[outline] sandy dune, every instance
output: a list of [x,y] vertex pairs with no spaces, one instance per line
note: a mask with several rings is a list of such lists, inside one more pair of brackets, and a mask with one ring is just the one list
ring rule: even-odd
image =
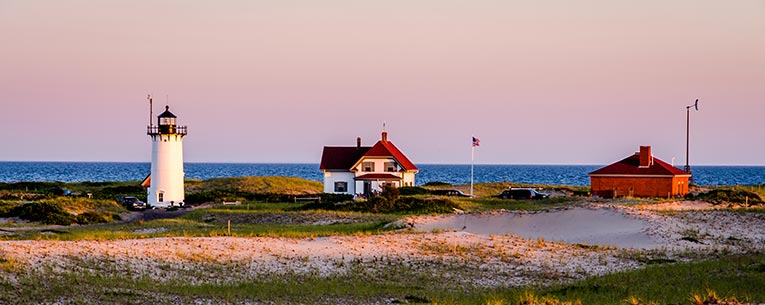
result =
[[[413,224],[416,229],[378,235],[337,236],[318,238],[216,237],[190,238],[182,237],[104,241],[94,240],[64,241],[46,240],[0,241],[0,255],[22,262],[37,272],[61,272],[81,268],[83,259],[111,263],[116,273],[127,270],[136,277],[147,276],[160,280],[181,277],[193,282],[205,280],[189,270],[235,266],[236,272],[229,280],[234,281],[271,274],[294,273],[324,276],[352,272],[360,267],[364,270],[384,272],[385,266],[400,265],[423,272],[431,272],[440,268],[459,268],[456,285],[511,286],[572,280],[637,268],[645,263],[634,255],[639,250],[642,257],[673,257],[683,261],[691,248],[698,257],[720,249],[734,252],[761,251],[765,241],[765,213],[745,213],[727,210],[688,210],[681,207],[670,211],[619,205],[589,204],[585,206],[538,212],[519,212],[501,211],[472,214],[412,217],[401,221]],[[593,247],[580,244],[608,246]]]
[[645,220],[628,216],[623,213],[608,209],[597,209],[578,207],[574,208],[537,212],[512,212],[508,211],[488,213],[454,215],[418,220],[414,226],[419,230],[427,231],[440,230],[457,230],[484,235],[499,235],[512,234],[531,239],[542,238],[546,240],[560,241],[573,244],[582,244],[608,246],[615,246],[621,248],[658,248],[669,244],[657,237],[649,235],[647,231],[651,224]]

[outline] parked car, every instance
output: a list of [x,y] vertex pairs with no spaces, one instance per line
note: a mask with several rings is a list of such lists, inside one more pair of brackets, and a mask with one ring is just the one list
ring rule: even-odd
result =
[[117,196],[117,201],[129,210],[143,210],[147,208],[147,204],[141,201],[137,198],[136,197],[124,196],[119,196],[118,198]]
[[493,197],[505,199],[542,199],[550,197],[548,194],[537,192],[536,190],[528,188],[513,188],[504,191],[498,195],[494,195]]
[[438,190],[433,190],[429,192],[434,195],[449,196],[466,197],[470,197],[470,195],[464,194],[461,190],[451,189],[442,189]]

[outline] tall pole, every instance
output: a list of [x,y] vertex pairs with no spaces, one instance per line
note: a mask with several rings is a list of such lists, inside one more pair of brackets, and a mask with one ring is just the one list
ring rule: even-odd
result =
[[153,125],[153,103],[151,95],[148,95],[149,105],[150,110],[149,113],[149,126],[152,127]]
[[[698,105],[699,99],[697,98],[694,103],[693,105],[686,106],[686,112],[687,110],[686,117],[686,164],[684,169],[687,173],[691,174],[691,169],[689,161],[689,126],[690,110],[692,107],[697,111],[699,110]],[[689,183],[692,183],[692,175],[689,179]]]
[[691,106],[686,106],[687,111],[686,138],[686,160],[685,171],[689,173],[691,172],[691,169],[689,163],[689,115]]
[[472,145],[471,143],[471,183],[470,194],[471,198],[474,198],[474,180],[473,182],[474,174],[474,159],[475,145]]

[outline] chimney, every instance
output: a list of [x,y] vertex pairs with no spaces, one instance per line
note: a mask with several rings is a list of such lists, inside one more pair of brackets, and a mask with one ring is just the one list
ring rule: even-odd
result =
[[385,131],[382,132],[382,136],[381,140],[384,142],[385,142],[389,141],[387,139],[387,132]]
[[361,147],[361,137],[357,137],[356,141],[357,147],[357,149],[360,149]]
[[652,157],[651,150],[651,146],[640,146],[640,162],[639,167],[642,168],[647,168],[651,166],[653,162]]

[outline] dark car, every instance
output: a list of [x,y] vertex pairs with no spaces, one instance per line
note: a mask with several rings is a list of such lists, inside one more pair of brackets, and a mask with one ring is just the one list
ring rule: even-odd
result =
[[439,190],[433,190],[429,192],[434,195],[449,196],[466,197],[470,197],[470,195],[464,194],[461,190],[451,189],[443,189]]
[[494,195],[493,197],[505,199],[543,199],[549,197],[549,194],[540,193],[533,189],[527,188],[515,188],[511,189],[508,189],[497,195]]
[[122,205],[129,210],[143,210],[147,208],[146,204],[135,197],[123,196],[119,196],[118,198],[117,196],[117,201]]

